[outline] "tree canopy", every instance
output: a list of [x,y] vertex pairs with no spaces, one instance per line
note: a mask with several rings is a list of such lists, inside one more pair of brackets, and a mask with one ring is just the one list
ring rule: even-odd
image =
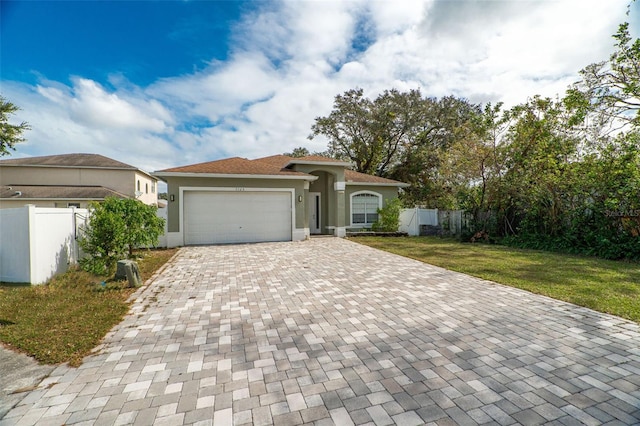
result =
[[404,198],[409,201],[432,205],[434,198],[424,196],[436,192],[443,198],[448,197],[438,172],[444,153],[455,142],[465,135],[464,128],[470,126],[470,122],[480,111],[479,107],[465,100],[450,96],[439,99],[422,96],[419,90],[403,92],[394,89],[385,91],[373,100],[366,98],[362,89],[353,89],[335,97],[334,108],[328,116],[316,118],[310,138],[321,135],[329,139],[328,153],[336,158],[352,162],[355,170],[364,173],[400,180],[412,184]]
[[576,109],[578,119],[584,119],[590,116],[597,126],[616,129],[622,125],[631,124],[636,128],[640,123],[640,39],[633,40],[631,36],[628,23],[622,23],[614,37],[616,50],[611,55],[608,61],[599,62],[589,65],[580,71],[581,79],[567,91],[566,103]]
[[608,60],[589,65],[580,71],[580,80],[568,88],[564,96],[550,98],[533,95],[522,103],[506,109],[500,104],[476,105],[460,97],[448,96],[440,98],[425,97],[417,90],[402,92],[395,89],[386,90],[373,100],[366,97],[362,89],[353,89],[335,97],[333,109],[328,116],[316,118],[310,137],[325,136],[328,141],[328,151],[332,156],[352,162],[357,171],[399,180],[411,184],[401,195],[406,206],[420,205],[432,208],[465,210],[473,216],[471,233],[481,231],[506,243],[527,247],[585,253],[610,258],[640,259],[640,40],[632,38],[628,23],[623,23],[613,37],[615,50]]
[[373,101],[365,97],[362,89],[353,89],[335,97],[333,110],[327,117],[316,117],[312,130],[311,139],[319,135],[325,136],[329,140],[328,153],[334,157],[352,162],[356,171],[380,176],[384,176],[395,161],[405,145],[410,144],[419,128],[422,98],[418,90],[402,93],[394,89],[385,91]]
[[296,158],[304,157],[310,155],[310,154],[309,150],[305,147],[297,147],[292,150],[292,152],[285,152],[283,155]]
[[9,122],[10,116],[20,110],[19,107],[6,100],[4,97],[0,96],[0,156],[10,155],[10,150],[15,150],[15,144],[26,141],[22,135],[25,131],[30,129],[29,123],[22,122],[19,124],[12,124]]

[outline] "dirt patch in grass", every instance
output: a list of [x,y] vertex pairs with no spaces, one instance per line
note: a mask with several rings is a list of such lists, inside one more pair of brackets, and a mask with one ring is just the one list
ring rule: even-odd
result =
[[[136,289],[128,288],[126,282],[111,281],[108,277],[95,276],[76,268],[54,278],[46,285],[1,287],[0,296],[0,341],[12,348],[32,356],[41,363],[52,364],[67,362],[73,366],[79,365],[84,357],[97,345],[111,328],[120,322],[131,306],[127,301]],[[176,253],[177,249],[139,251],[137,259],[143,281],[148,279]]]
[[434,237],[384,238],[356,238],[353,241],[438,266],[568,302],[625,318],[640,323],[640,264],[621,261],[612,261],[589,257],[513,248],[495,245],[463,243],[453,240]]

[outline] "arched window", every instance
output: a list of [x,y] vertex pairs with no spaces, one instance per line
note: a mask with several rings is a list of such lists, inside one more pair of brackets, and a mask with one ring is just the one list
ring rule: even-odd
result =
[[145,183],[145,193],[148,194],[149,192],[149,188],[148,183]]
[[351,195],[351,226],[369,226],[378,220],[378,215],[377,210],[382,207],[382,198],[380,194],[369,191],[361,191]]
[[140,180],[137,180],[137,191],[139,192],[141,187],[140,182]]

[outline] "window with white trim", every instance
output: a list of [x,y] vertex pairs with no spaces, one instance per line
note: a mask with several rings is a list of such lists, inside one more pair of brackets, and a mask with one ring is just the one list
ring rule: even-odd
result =
[[381,203],[381,196],[378,194],[370,192],[362,192],[358,193],[352,194],[351,199],[351,217],[352,225],[357,225],[366,226],[372,224],[378,220],[378,215],[377,211],[380,207]]

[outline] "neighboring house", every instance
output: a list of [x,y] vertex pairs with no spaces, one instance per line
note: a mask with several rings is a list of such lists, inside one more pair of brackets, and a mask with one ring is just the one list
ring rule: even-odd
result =
[[77,207],[86,208],[90,202],[103,200],[108,196],[139,199],[146,204],[157,204],[157,178],[133,166],[96,154],[64,154],[47,156],[0,160],[0,208],[8,208],[21,207],[27,204],[33,204],[39,207]]
[[168,223],[167,246],[173,247],[182,245],[303,240],[314,234],[344,236],[348,228],[370,227],[377,219],[377,211],[386,201],[397,197],[399,188],[409,186],[404,183],[351,171],[349,163],[318,156],[295,158],[281,155],[252,160],[237,157],[156,171],[154,175],[166,181],[168,186]]

